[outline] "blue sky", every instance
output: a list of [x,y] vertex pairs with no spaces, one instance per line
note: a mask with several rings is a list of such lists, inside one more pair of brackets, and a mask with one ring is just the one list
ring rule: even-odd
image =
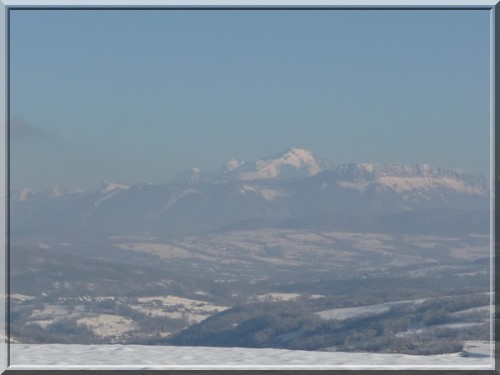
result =
[[275,154],[289,146],[306,148],[338,164],[353,161],[427,163],[471,173],[488,174],[489,167],[489,11],[109,11],[38,11],[16,10],[11,13],[11,176],[13,188],[46,189],[56,184],[68,187],[97,188],[101,181],[165,183],[176,173],[196,166],[208,170],[216,169],[228,159],[253,160]]

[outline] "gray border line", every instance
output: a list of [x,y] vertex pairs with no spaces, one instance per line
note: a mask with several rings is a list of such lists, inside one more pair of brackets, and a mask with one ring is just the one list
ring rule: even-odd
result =
[[[81,9],[132,9],[136,8],[147,9],[218,9],[222,8],[241,9],[310,9],[314,8],[329,9],[399,9],[403,10],[422,9],[436,10],[471,9],[490,10],[490,76],[491,83],[490,90],[490,187],[493,197],[496,182],[495,145],[495,107],[496,103],[495,90],[496,86],[495,63],[496,31],[495,26],[497,15],[495,11],[496,1],[484,0],[474,2],[461,0],[460,1],[444,0],[438,1],[408,0],[381,1],[376,4],[372,1],[351,0],[353,1],[315,0],[308,2],[297,0],[288,0],[258,1],[247,3],[236,0],[214,0],[210,1],[196,0],[187,3],[181,0],[149,0],[142,2],[130,0],[114,1],[110,0],[102,1],[91,0],[87,1],[55,0],[44,3],[34,0],[0,0],[0,20],[4,20],[4,27],[0,27],[0,83],[4,88],[0,94],[0,122],[0,130],[5,136],[4,141],[0,143],[0,164],[4,165],[5,171],[0,176],[0,194],[2,198],[0,205],[0,227],[4,229],[5,236],[0,236],[0,246],[5,255],[1,257],[6,274],[0,281],[0,287],[5,293],[0,292],[0,325],[5,324],[2,330],[8,338],[9,330],[8,322],[9,268],[9,162],[9,65],[6,59],[9,55],[9,32],[8,18],[10,9],[48,9],[60,8],[76,10]],[[491,199],[490,214],[490,285],[492,292],[496,282],[494,278],[495,262],[495,201]],[[12,370],[17,368],[29,370],[32,366],[9,366],[9,345],[6,340],[0,344],[0,368]],[[44,369],[113,369],[144,369],[144,366],[43,366]],[[494,318],[494,293],[490,293],[492,306],[490,326],[493,341],[495,325]],[[276,366],[276,369],[297,370],[312,369],[302,366]],[[332,369],[342,369],[353,368],[373,369],[373,366],[332,366]],[[445,370],[458,368],[451,366],[420,366],[419,369],[428,368]],[[375,369],[407,369],[409,366],[380,366]],[[161,369],[181,370],[181,366],[157,366]],[[487,369],[483,366],[466,366],[459,369]],[[251,366],[256,370],[269,369],[269,366]],[[217,369],[236,369],[229,366],[216,366]],[[213,366],[196,366],[200,369],[213,369]],[[495,368],[494,358],[491,357],[492,365],[491,369]],[[492,352],[495,346],[491,340]],[[3,312],[5,319],[1,318]],[[17,374],[22,373],[16,369]]]

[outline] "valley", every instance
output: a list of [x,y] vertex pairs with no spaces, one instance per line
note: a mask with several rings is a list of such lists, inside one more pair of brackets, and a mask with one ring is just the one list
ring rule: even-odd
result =
[[[308,350],[360,350],[422,354],[415,340],[435,341],[435,347],[428,354],[458,351],[465,340],[489,340],[489,295],[485,294],[489,284],[489,237],[481,235],[449,236],[397,235],[274,228],[262,230],[220,231],[171,239],[110,237],[106,246],[97,247],[93,244],[12,243],[11,312],[12,342],[41,343],[98,343],[268,347]],[[241,332],[241,325],[250,336]]]
[[217,172],[193,171],[179,175],[168,184],[106,184],[100,190],[85,192],[32,193],[25,191],[13,194],[10,251],[10,341],[19,344],[110,344],[261,348],[316,351],[394,353],[423,356],[463,352],[470,341],[489,341],[492,316],[490,309],[491,258],[489,195],[487,180],[425,165],[351,163],[335,167],[304,150],[291,149],[282,155],[249,163],[232,160]]

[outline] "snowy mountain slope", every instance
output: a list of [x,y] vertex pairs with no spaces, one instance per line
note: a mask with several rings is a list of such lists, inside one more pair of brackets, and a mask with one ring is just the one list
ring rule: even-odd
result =
[[427,164],[407,165],[401,163],[383,164],[354,163],[342,165],[336,168],[335,173],[338,178],[343,180],[344,187],[362,190],[369,186],[368,181],[377,182],[379,186],[401,193],[407,191],[429,191],[438,188],[440,188],[459,193],[465,193],[475,195],[481,195],[488,194],[489,189],[486,179],[480,176],[473,176],[445,170]]
[[310,151],[298,148],[290,148],[280,153],[270,157],[251,162],[240,161],[235,159],[232,159],[225,163],[218,171],[210,173],[202,171],[198,168],[194,168],[189,172],[184,172],[174,177],[173,182],[218,182],[243,181],[297,178],[311,176],[330,168],[330,163],[313,155]]
[[315,175],[323,170],[319,159],[315,158],[311,152],[303,149],[296,149],[292,148],[283,153],[267,159],[259,160],[251,164],[244,164],[238,168],[234,168],[233,171],[239,171],[239,180],[275,179],[279,178],[302,177]]

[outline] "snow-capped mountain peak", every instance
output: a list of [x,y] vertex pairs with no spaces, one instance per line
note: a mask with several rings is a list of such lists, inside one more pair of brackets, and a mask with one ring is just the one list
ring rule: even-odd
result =
[[125,190],[129,188],[130,186],[128,185],[115,183],[109,182],[105,180],[106,181],[103,181],[101,188],[101,192],[107,194],[105,193],[109,193],[118,189],[123,190]]
[[246,165],[246,168],[242,168],[239,174],[239,180],[245,180],[268,179],[296,177],[304,177],[314,175],[322,171],[321,164],[319,160],[308,150],[297,148],[290,148],[284,152],[273,157],[259,160],[253,163]]
[[212,172],[204,172],[194,168],[190,171],[184,172],[179,174],[172,179],[172,182],[186,182],[190,183],[199,182],[217,182],[240,181],[258,180],[281,179],[306,177],[315,175],[324,170],[329,164],[325,160],[319,159],[313,155],[310,151],[299,148],[288,148],[288,149],[274,156],[251,162],[243,161],[233,158],[226,162],[218,171]]
[[50,196],[54,198],[57,198],[65,195],[72,194],[82,194],[86,192],[84,190],[79,188],[71,189],[66,188],[59,185],[53,185],[50,191]]
[[295,167],[297,169],[304,167],[307,167],[309,170],[311,175],[318,173],[321,169],[316,159],[310,151],[303,149],[295,148],[291,148],[286,152],[276,158],[272,158],[258,161],[257,163],[263,166],[273,164],[278,166],[283,165],[287,165]]
[[225,164],[225,168],[224,166],[225,171],[231,171],[240,167],[244,164],[244,163],[245,162],[234,159],[231,159]]

